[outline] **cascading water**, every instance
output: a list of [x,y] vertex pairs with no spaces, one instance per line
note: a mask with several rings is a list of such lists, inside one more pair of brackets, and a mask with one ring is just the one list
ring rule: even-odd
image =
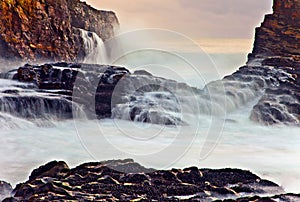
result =
[[[190,118],[192,116],[197,117],[200,115],[211,115],[225,118],[227,113],[230,113],[261,97],[266,89],[295,79],[292,75],[282,70],[277,69],[272,66],[263,65],[260,60],[255,63],[250,63],[246,66],[242,67],[237,71],[231,75],[227,76],[223,79],[210,82],[202,89],[198,89],[185,85],[179,83],[175,81],[153,76],[148,74],[142,75],[130,75],[123,79],[121,81],[114,90],[116,95],[123,95],[122,102],[118,103],[114,103],[114,96],[112,100],[114,108],[112,110],[112,117],[115,118],[135,121],[140,122],[148,122],[156,124],[176,125],[180,125],[184,123],[191,123],[191,119],[185,120],[186,117]],[[286,114],[292,116],[287,110],[281,112]],[[121,99],[116,96],[117,101]],[[186,113],[188,116],[181,116]],[[194,117],[192,120],[196,120]]]
[[107,60],[107,55],[105,46],[103,40],[95,33],[90,31],[82,30],[84,29],[79,29],[80,33],[80,37],[81,36],[83,40],[84,46],[85,57],[83,61],[84,63],[95,64],[105,64]]
[[[81,107],[72,101],[68,91],[67,96],[63,96],[59,91],[54,90],[44,90],[41,92],[36,82],[29,84],[25,84],[14,81],[10,81],[17,73],[16,69],[6,73],[4,72],[0,74],[0,78],[4,78],[0,82],[0,111],[1,119],[3,123],[7,120],[12,120],[10,116],[25,118],[35,122],[39,119],[51,119],[72,118],[72,105],[74,110],[80,114]],[[78,29],[83,43],[84,55],[83,63],[94,64],[104,64],[107,60],[106,48],[105,47],[103,41],[96,33],[88,31],[82,29]],[[66,77],[71,76],[72,72],[72,68],[62,67],[55,67],[55,71],[50,72],[49,82],[57,83],[60,86],[68,86],[68,82],[65,83],[63,75],[65,70],[67,72]],[[57,78],[52,79],[53,74],[55,74]],[[47,80],[44,84],[47,85]],[[12,127],[14,124],[10,124]]]
[[[146,156],[150,153],[155,153],[170,144],[174,144],[174,151],[180,151],[184,153],[187,145],[194,134],[191,130],[196,119],[200,120],[195,133],[196,139],[187,154],[171,167],[185,167],[189,165],[195,165],[199,160],[199,148],[206,143],[206,135],[212,125],[211,116],[206,116],[213,114],[222,122],[224,117],[218,115],[231,112],[226,118],[222,139],[211,157],[200,163],[200,167],[219,167],[230,166],[250,169],[264,177],[273,179],[292,190],[300,184],[300,176],[298,159],[299,147],[290,147],[296,145],[295,141],[299,131],[292,128],[287,139],[285,129],[279,128],[272,130],[250,122],[248,118],[253,105],[252,101],[259,98],[267,85],[275,85],[293,77],[283,72],[276,71],[270,67],[262,67],[259,61],[255,64],[250,64],[245,68],[221,81],[211,82],[203,90],[189,87],[186,84],[151,76],[126,73],[124,83],[118,84],[124,92],[115,101],[122,100],[122,103],[116,102],[112,109],[112,117],[116,119],[104,120],[98,121],[77,119],[60,121],[61,116],[66,116],[65,111],[72,113],[70,108],[73,103],[68,99],[62,98],[53,92],[44,90],[42,94],[35,84],[25,84],[18,82],[6,80],[0,80],[0,138],[5,147],[0,148],[0,164],[13,169],[2,169],[0,173],[0,179],[15,183],[25,180],[32,169],[49,160],[56,159],[63,159],[73,166],[84,161],[95,160],[90,154],[96,155],[96,160],[119,158],[134,158],[143,164],[148,162],[139,161],[137,154]],[[86,56],[84,63],[105,63],[106,53],[102,40],[94,33],[81,30]],[[87,69],[93,67],[99,71],[94,79],[93,73],[88,71],[82,72],[84,80],[89,82],[82,82],[80,94],[83,99],[88,95],[85,87],[92,82],[86,78],[91,78],[96,81],[95,89],[100,78],[106,78],[103,87],[100,101],[104,102],[109,95],[109,85],[124,74],[105,74],[99,66],[89,65]],[[62,70],[56,78],[71,76],[75,69],[71,67],[56,67],[54,64],[53,69]],[[152,162],[156,160],[149,157],[148,167],[165,166],[164,155],[153,166]],[[292,173],[293,178],[297,178],[294,185],[285,180],[287,173]],[[119,120],[118,119],[132,120],[138,122],[150,122],[155,124],[143,124]],[[114,147],[106,145],[100,146],[107,137]],[[168,127],[161,129],[161,124],[171,124],[179,127]],[[185,68],[179,67],[177,73],[184,76]],[[116,147],[125,152],[125,155],[119,153],[111,149]],[[178,137],[178,141],[173,142],[173,136],[180,133],[184,135]],[[11,79],[15,72],[3,76]],[[57,81],[54,73],[49,81]],[[145,89],[156,85],[161,88]],[[139,139],[143,140],[138,143],[132,140]],[[90,106],[91,110],[95,110],[95,106]],[[82,147],[83,143],[89,152]],[[47,120],[52,117],[50,124]],[[106,137],[100,135],[101,131]],[[284,155],[289,156],[287,160]],[[198,105],[199,109],[194,108]]]
[[[53,93],[49,91],[39,92],[36,85],[32,83],[23,83],[4,79],[0,79],[0,116],[3,123],[5,122],[11,127],[18,124],[20,118],[26,119],[30,120],[34,122],[49,120],[51,119],[56,120],[61,119],[72,118],[72,110],[80,110],[80,108],[77,104],[70,101],[67,96],[58,95]],[[15,125],[13,122],[15,119],[12,117],[18,117]],[[1,125],[5,128],[5,123]]]

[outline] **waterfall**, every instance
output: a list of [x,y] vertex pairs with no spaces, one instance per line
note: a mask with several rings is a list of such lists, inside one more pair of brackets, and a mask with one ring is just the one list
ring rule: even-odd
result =
[[66,99],[51,97],[42,96],[37,94],[38,95],[26,96],[11,96],[9,95],[0,97],[0,104],[1,106],[0,111],[4,112],[20,117],[32,119],[43,118],[47,118],[49,114],[49,116],[60,118],[72,118],[72,102]]
[[107,55],[103,40],[99,37],[96,33],[88,31],[82,29],[78,29],[80,30],[80,36],[81,36],[83,40],[84,46],[85,57],[83,61],[84,63],[97,64],[103,64],[107,62]]
[[75,112],[80,111],[80,106],[73,102],[66,96],[57,95],[53,93],[49,92],[37,92],[36,87],[32,84],[20,83],[20,82],[2,79],[0,79],[0,119],[0,123],[6,120],[6,114],[20,118],[24,118],[33,120],[42,119],[65,119],[72,118],[74,109]]

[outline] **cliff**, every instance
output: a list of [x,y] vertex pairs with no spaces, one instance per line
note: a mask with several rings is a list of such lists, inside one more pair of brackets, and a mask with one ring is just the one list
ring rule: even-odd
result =
[[250,60],[254,57],[263,56],[271,56],[292,57],[297,60],[300,60],[300,11],[299,13],[300,5],[300,0],[274,0],[273,5],[273,13],[266,15],[264,20],[260,27],[256,28],[255,41],[253,51],[249,58]]
[[104,40],[104,41],[109,39],[113,37],[117,28],[119,23],[117,18],[114,12],[110,11],[106,11],[98,10],[79,0],[67,0],[68,7],[71,15],[71,23],[72,27],[81,28],[81,29],[88,30],[94,32]]
[[3,0],[0,5],[0,54],[2,58],[15,60],[18,59],[24,61],[77,61],[82,55],[83,40],[78,32],[78,28],[97,33],[104,41],[112,37],[115,29],[118,25],[118,21],[116,16],[113,12],[101,11],[94,9],[85,3],[78,0]]

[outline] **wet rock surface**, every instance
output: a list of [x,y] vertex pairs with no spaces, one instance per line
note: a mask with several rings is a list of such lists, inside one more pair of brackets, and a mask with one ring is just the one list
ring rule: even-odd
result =
[[51,115],[60,118],[72,118],[74,110],[82,110],[88,118],[113,118],[167,125],[183,125],[188,124],[181,115],[185,113],[196,114],[206,114],[219,115],[223,112],[230,112],[250,102],[258,100],[249,116],[254,121],[267,125],[284,123],[298,125],[300,117],[299,103],[300,99],[299,88],[299,72],[297,68],[300,63],[291,58],[275,57],[269,57],[253,59],[234,73],[218,81],[214,81],[208,84],[202,90],[172,80],[154,76],[144,71],[132,73],[123,67],[104,65],[95,65],[75,63],[51,63],[40,65],[25,65],[0,75],[7,81],[19,81],[0,88],[0,96],[1,111],[26,118],[39,118]]
[[[281,75],[281,79],[274,83],[266,89],[262,97],[254,107],[250,118],[255,121],[259,121],[268,125],[275,124],[283,123],[297,125],[299,124],[300,118],[299,103],[300,103],[299,72],[298,67],[300,63],[292,59],[287,60],[283,58],[274,58],[274,60],[270,59],[266,59],[264,62],[268,65],[272,65],[276,71],[279,71]],[[288,61],[290,63],[285,63]]]
[[[278,199],[283,202],[285,198],[298,199],[298,195],[278,195],[285,192],[275,183],[260,178],[256,175],[248,171],[237,169],[221,169],[217,170],[209,169],[199,169],[196,167],[191,167],[183,169],[161,170],[148,169],[136,163],[130,159],[125,160],[114,160],[103,162],[93,162],[80,165],[75,168],[69,168],[65,162],[52,161],[34,170],[31,174],[28,181],[17,185],[14,189],[12,198],[8,198],[3,201],[52,201],[56,200],[63,201],[113,201],[117,200],[126,201],[134,200],[149,201],[155,200],[162,201],[175,201],[182,200],[205,201],[247,201],[251,199],[260,199],[256,201],[270,201]],[[273,197],[259,197],[267,194],[270,195],[277,195]]]
[[[102,118],[109,118],[111,115],[111,97],[114,87],[119,79],[130,72],[127,69],[120,67],[100,65],[75,64],[61,63],[53,63],[42,65],[26,65],[2,75],[9,83],[10,79],[14,82],[5,84],[0,89],[0,99],[1,111],[20,117],[36,119],[37,118],[44,118],[48,115],[58,118],[72,118],[74,110],[92,111],[90,113]],[[90,97],[89,94],[94,93]]]
[[[0,88],[0,110],[15,116],[32,119],[43,118],[50,116],[58,118],[73,118],[74,112],[83,112],[86,117],[91,119],[114,118],[123,119],[141,122],[147,122],[156,124],[175,125],[183,124],[182,120],[173,113],[180,113],[180,104],[173,93],[179,91],[189,92],[195,94],[198,90],[182,83],[150,75],[131,74],[126,68],[116,66],[67,63],[62,62],[58,63],[50,63],[42,65],[31,65],[27,64],[16,69],[0,75],[5,81]],[[188,97],[189,95],[182,95]]]
[[[255,41],[253,50],[246,65],[240,68],[234,73],[218,81],[214,81],[206,85],[204,89],[196,89],[182,83],[154,76],[142,69],[131,74],[126,68],[101,65],[89,65],[65,63],[47,64],[36,66],[26,65],[15,71],[8,72],[4,77],[31,84],[24,87],[16,86],[2,91],[1,106],[6,106],[1,110],[14,111],[15,115],[19,114],[23,117],[39,117],[41,110],[48,106],[50,113],[62,111],[61,116],[72,117],[71,108],[72,103],[83,105],[83,109],[89,118],[114,118],[168,125],[180,125],[189,124],[189,121],[183,120],[182,114],[186,113],[195,114],[223,115],[258,99],[249,116],[251,120],[267,125],[278,124],[287,124],[298,125],[300,121],[299,101],[300,97],[299,46],[299,17],[297,10],[300,6],[300,1],[292,1],[274,0],[274,13],[266,16],[264,21],[260,27],[256,29]],[[72,46],[75,44],[92,43],[94,48],[100,44],[96,34],[104,40],[111,38],[118,21],[114,13],[97,10],[78,0],[63,0],[59,1],[45,0],[36,1],[28,6],[17,1],[5,1],[1,5],[2,16],[0,23],[12,22],[13,18],[17,20],[15,25],[1,26],[2,39],[1,50],[5,52],[4,57],[12,56],[30,59],[43,57],[56,60],[79,60],[85,58],[88,52],[93,53],[94,50],[86,50],[82,47]],[[37,34],[41,35],[38,28],[47,22],[50,28],[45,30],[45,40],[45,47],[43,38],[39,38],[36,45],[34,41]],[[56,41],[65,40],[58,52],[46,49],[53,43],[46,40],[52,40]],[[21,106],[28,106],[30,113],[23,110]],[[31,24],[36,24],[36,29],[28,29]],[[22,28],[22,32],[16,31],[18,26]],[[29,9],[33,16],[27,16]],[[43,17],[44,21],[40,21],[39,15]],[[24,39],[24,34],[29,37]]]
[[299,69],[298,71],[299,62],[291,58],[268,56],[270,57],[258,58],[253,59],[244,66],[231,75],[225,77],[219,82],[213,82],[207,85],[212,89],[223,88],[225,93],[227,105],[226,108],[231,109],[235,109],[253,101],[258,100],[254,106],[249,116],[251,120],[266,125],[280,124],[299,125],[300,119],[299,103],[300,103],[299,95],[300,91],[299,84]]
[[[251,120],[267,125],[280,124],[299,125],[300,121],[300,112],[299,108],[300,98],[300,90],[299,86],[300,82],[300,73],[299,69],[300,65],[300,48],[299,44],[300,34],[299,30],[300,24],[299,22],[300,16],[298,11],[300,7],[300,1],[297,0],[293,1],[273,0],[273,13],[266,15],[264,20],[260,27],[256,28],[255,40],[253,50],[249,55],[247,65],[241,68],[232,75],[228,76],[223,79],[226,88],[228,78],[231,80],[240,80],[241,84],[251,80],[252,83],[247,89],[259,96],[253,96],[248,101],[255,97],[260,99],[254,107],[250,115]],[[239,86],[237,92],[231,95],[233,91],[225,94],[231,96],[235,96],[240,99],[244,97],[242,93],[245,89],[245,87]]]
[[[270,197],[263,197],[259,196],[245,197],[234,199],[235,200],[229,199],[221,200],[217,200],[214,202],[244,202],[249,201],[262,202],[296,202],[300,200],[300,194],[294,194],[288,193],[286,194],[277,195]],[[197,200],[198,199],[194,200],[197,201]]]
[[254,63],[258,63],[262,67],[269,67],[273,70],[266,72],[271,75],[277,71],[277,75],[281,73],[281,79],[268,86],[265,89],[262,97],[254,107],[250,117],[252,120],[260,122],[267,125],[278,124],[282,123],[295,125],[299,125],[300,120],[299,101],[300,90],[299,86],[300,82],[299,78],[300,74],[299,70],[300,64],[300,45],[299,47],[300,34],[299,30],[300,26],[299,20],[300,16],[298,11],[300,7],[300,1],[296,0],[292,1],[274,0],[273,5],[273,13],[266,15],[264,20],[260,27],[256,29],[255,39],[253,51],[249,56],[248,66]]
[[8,183],[4,181],[0,181],[0,200],[1,200],[11,195],[13,189],[11,185]]
[[84,55],[82,52],[83,46],[83,40],[78,31],[78,28],[86,29],[88,31],[96,32],[104,41],[113,37],[115,28],[118,27],[118,20],[113,12],[99,11],[78,0],[3,0],[0,4],[0,54],[2,59],[13,61],[17,60],[26,61],[36,61],[40,62],[47,61],[77,61],[83,59]]
[[[154,76],[144,71],[140,71],[123,78],[119,81],[114,90],[111,101],[113,106],[112,113],[112,118],[122,119],[140,122],[168,125],[181,125],[185,124],[183,119],[181,116],[184,110],[186,112],[184,108],[184,99],[196,100],[196,96],[199,96],[199,90],[186,84],[175,81]],[[189,110],[192,110],[192,106]]]

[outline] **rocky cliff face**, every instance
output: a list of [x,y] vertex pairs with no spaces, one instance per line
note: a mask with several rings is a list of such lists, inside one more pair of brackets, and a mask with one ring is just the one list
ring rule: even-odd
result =
[[68,7],[70,11],[71,17],[71,23],[72,27],[80,28],[86,30],[88,30],[94,32],[104,40],[104,41],[110,39],[114,35],[119,23],[117,18],[114,12],[110,11],[104,11],[95,9],[84,2],[82,2],[79,0],[67,0]]
[[273,14],[266,15],[263,23],[256,30],[253,52],[249,55],[248,66],[257,66],[261,69],[265,68],[269,69],[266,73],[270,78],[270,72],[280,72],[279,79],[277,82],[273,82],[265,87],[263,95],[253,109],[250,118],[255,121],[261,122],[265,124],[283,123],[294,124],[300,124],[300,74],[299,70],[300,64],[300,0],[274,0],[273,5]]
[[[70,96],[73,91],[73,97],[86,97],[74,95],[74,81],[81,81],[79,92],[87,93],[85,87],[90,86],[92,92],[97,92],[91,103],[96,101],[95,105],[88,103],[86,111],[89,112],[96,109],[97,118],[125,118],[129,120],[174,125],[185,124],[175,116],[171,116],[158,110],[153,115],[153,110],[149,110],[154,106],[158,109],[166,103],[164,110],[180,113],[176,99],[167,91],[163,94],[159,93],[155,86],[150,88],[135,89],[143,84],[156,82],[157,86],[166,86],[173,92],[183,91],[190,92],[181,97],[195,93],[199,99],[195,100],[195,105],[198,105],[201,114],[210,114],[217,109],[225,109],[227,113],[257,99],[258,101],[249,116],[253,120],[267,125],[284,123],[300,125],[300,53],[300,36],[299,29],[300,23],[297,8],[300,8],[300,0],[294,1],[274,0],[274,13],[267,16],[261,26],[257,29],[253,52],[249,56],[248,63],[232,74],[219,81],[209,83],[203,90],[191,88],[181,84],[149,75],[131,75],[128,71],[118,67],[112,69],[105,66],[78,65],[82,67],[88,67],[85,71],[93,75],[85,77],[95,79],[82,81],[76,76],[78,72],[74,66],[79,64],[48,64],[40,66],[23,66],[14,74],[19,76],[6,76],[25,82],[37,84],[34,90],[68,90],[63,93],[67,98],[60,108],[66,108],[69,104]],[[83,29],[90,29],[94,33],[84,32],[87,39],[95,37],[96,33],[105,41],[113,35],[113,25],[117,23],[117,19],[113,13],[109,12],[98,11],[77,0],[62,0],[58,1],[46,0],[33,1],[29,5],[20,0],[3,0],[1,6],[1,24],[2,49],[8,57],[12,56],[30,60],[33,59],[74,60],[83,56],[82,48],[76,44],[83,44]],[[5,89],[2,103],[6,103],[12,99]],[[16,104],[26,102],[22,99],[14,99]],[[85,104],[84,100],[79,99],[74,102]],[[149,95],[155,102],[149,102]],[[43,99],[36,99],[43,105]],[[40,37],[36,37],[40,32],[44,34]],[[112,95],[121,95],[117,99]],[[15,106],[13,112],[19,112]],[[129,117],[123,115],[129,111]],[[224,96],[227,103],[224,107]],[[94,81],[102,81],[98,83],[90,83]],[[39,111],[33,108],[29,111]],[[29,117],[27,112],[24,117]],[[15,94],[17,91],[9,91]],[[114,104],[112,100],[118,100]],[[192,106],[186,109],[191,110]]]
[[0,5],[0,55],[6,59],[20,59],[24,61],[76,61],[81,52],[83,45],[83,39],[80,38],[77,28],[80,28],[95,32],[104,40],[111,38],[114,34],[114,30],[118,25],[118,20],[113,12],[99,11],[78,0],[3,0]]
[[300,0],[274,0],[273,5],[273,14],[266,15],[264,21],[260,27],[256,28],[255,42],[253,52],[250,56],[250,59],[256,56],[282,56],[292,57],[297,60],[300,60],[300,11],[299,13],[300,5]]

